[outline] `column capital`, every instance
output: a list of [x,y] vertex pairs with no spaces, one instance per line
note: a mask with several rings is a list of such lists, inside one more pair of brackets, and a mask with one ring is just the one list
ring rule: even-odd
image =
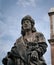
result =
[[51,8],[48,13],[49,16],[54,14],[54,8]]

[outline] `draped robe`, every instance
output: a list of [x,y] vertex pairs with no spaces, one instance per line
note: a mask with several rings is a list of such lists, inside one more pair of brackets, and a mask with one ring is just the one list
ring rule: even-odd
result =
[[[23,36],[22,36],[16,40],[16,43],[15,41],[14,45],[11,49],[11,51],[7,53],[7,55],[2,61],[4,65],[46,65],[46,63],[43,57],[43,56],[47,50],[47,44],[45,38],[43,34],[39,32],[35,32],[32,36],[32,40],[34,41],[30,42],[26,42],[23,38]],[[34,59],[33,57],[34,55]]]

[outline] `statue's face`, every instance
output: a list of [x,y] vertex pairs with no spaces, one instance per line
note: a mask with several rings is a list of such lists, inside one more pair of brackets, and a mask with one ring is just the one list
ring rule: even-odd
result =
[[24,30],[28,29],[26,30],[28,30],[32,28],[31,26],[31,22],[28,20],[24,20],[23,22],[23,26],[22,24]]

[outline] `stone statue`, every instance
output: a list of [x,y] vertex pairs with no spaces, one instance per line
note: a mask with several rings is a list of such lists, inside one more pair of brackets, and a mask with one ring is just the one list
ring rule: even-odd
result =
[[12,47],[10,52],[8,52],[6,57],[4,59],[3,57],[2,63],[5,65],[46,65],[46,63],[43,57],[43,56],[45,53],[47,49],[47,44],[45,38],[43,34],[39,32],[37,32],[34,26],[35,22],[34,21],[31,17],[32,16],[26,15],[28,16],[23,17],[21,21],[21,26],[22,24],[21,31],[22,36],[15,41],[17,42],[15,42],[13,47]]

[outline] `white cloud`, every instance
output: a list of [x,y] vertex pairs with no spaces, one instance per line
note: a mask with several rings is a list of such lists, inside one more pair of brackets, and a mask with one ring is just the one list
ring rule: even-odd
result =
[[7,27],[6,22],[6,17],[5,17],[3,12],[2,11],[1,9],[0,12],[0,36],[1,38],[4,34],[6,30],[6,25]]
[[18,0],[17,3],[18,5],[22,5],[24,7],[28,6],[35,7],[36,5],[36,0]]

